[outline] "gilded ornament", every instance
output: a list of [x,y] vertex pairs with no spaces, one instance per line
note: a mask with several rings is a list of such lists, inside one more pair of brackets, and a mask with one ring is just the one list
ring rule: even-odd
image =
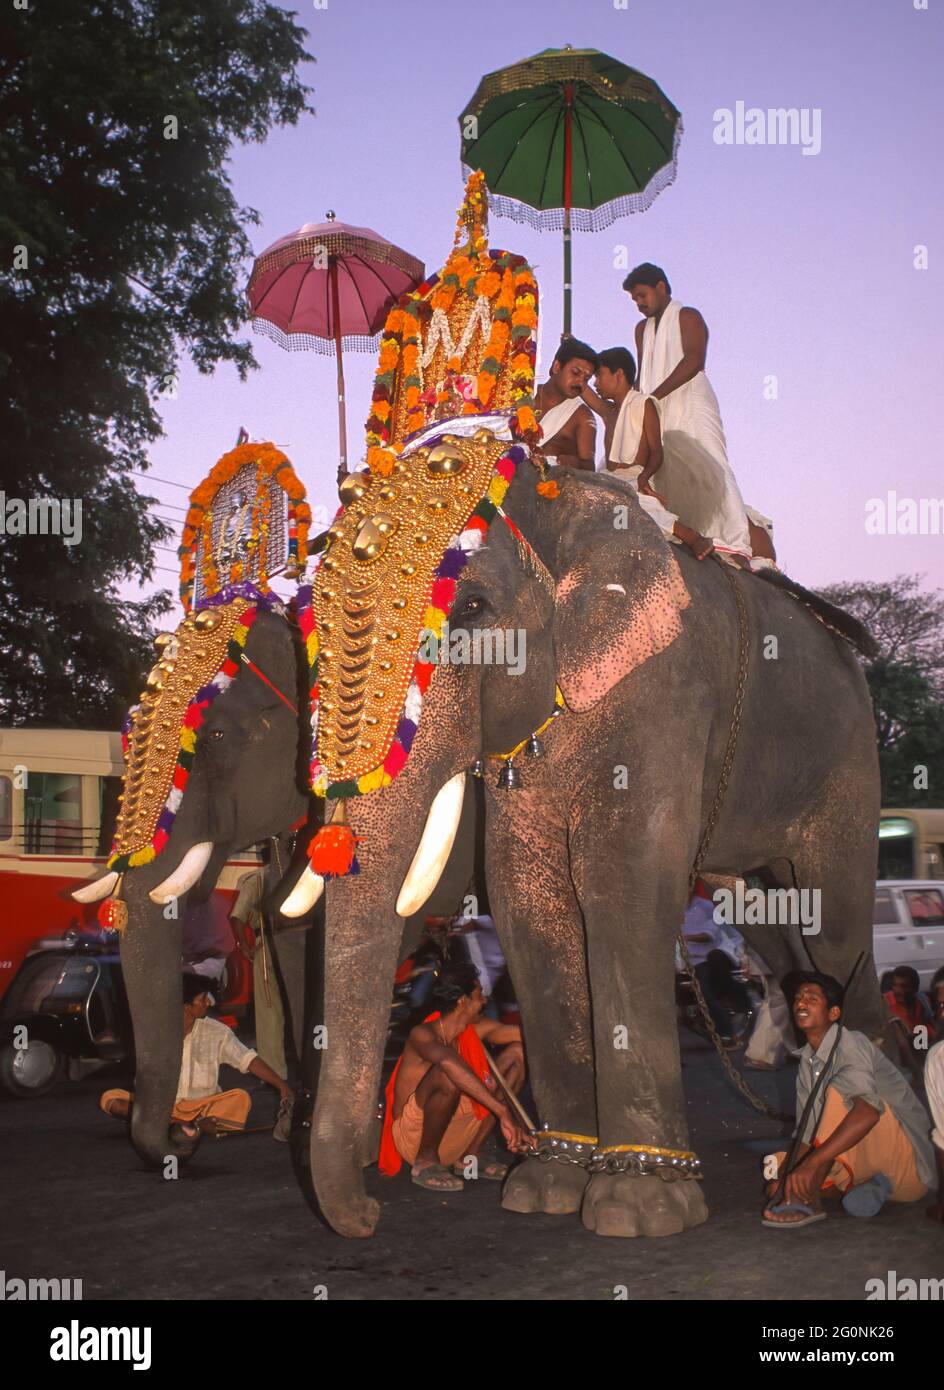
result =
[[352,552],[355,558],[362,561],[372,561],[378,558],[386,548],[390,537],[397,529],[398,523],[394,517],[387,513],[376,513],[362,523],[352,546]]
[[347,475],[341,483],[338,490],[341,503],[347,506],[363,497],[367,490],[367,474],[355,472]]
[[[457,446],[452,440],[454,437],[447,437],[430,451],[427,462],[427,468],[431,474],[455,475],[462,471],[466,465],[465,457]],[[478,431],[479,434],[488,434],[488,431]]]
[[216,630],[224,620],[220,609],[203,609],[197,613],[194,619],[194,626],[202,632],[211,632]]

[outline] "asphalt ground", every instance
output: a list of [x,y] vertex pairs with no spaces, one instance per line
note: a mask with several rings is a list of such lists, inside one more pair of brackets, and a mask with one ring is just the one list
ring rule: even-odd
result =
[[[734,1091],[706,1041],[683,1033],[684,1077],[693,1143],[703,1162],[710,1221],[698,1228],[670,1238],[604,1239],[584,1230],[578,1216],[521,1215],[500,1210],[498,1184],[481,1180],[446,1198],[412,1186],[406,1169],[393,1181],[367,1172],[367,1189],[384,1204],[380,1223],[372,1240],[348,1241],[321,1225],[302,1197],[287,1147],[264,1132],[204,1142],[176,1181],[144,1169],[129,1144],[125,1127],[97,1110],[97,1096],[120,1081],[112,1072],[66,1083],[39,1100],[0,1102],[5,1217],[0,1230],[0,1266],[9,1277],[82,1278],[84,1299],[116,1300],[462,1300],[747,1300],[824,1302],[865,1299],[868,1278],[944,1278],[944,1227],[925,1218],[929,1199],[910,1206],[890,1204],[874,1220],[856,1220],[830,1204],[830,1218],[801,1231],[773,1231],[761,1226],[761,1155],[784,1146],[784,1126],[754,1113]],[[792,1108],[793,1066],[774,1075],[747,1072],[750,1084],[781,1112]],[[275,1092],[255,1090],[250,1125],[274,1119]]]

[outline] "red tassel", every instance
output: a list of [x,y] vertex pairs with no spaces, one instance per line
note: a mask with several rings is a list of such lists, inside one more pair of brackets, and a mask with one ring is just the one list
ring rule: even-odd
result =
[[350,872],[355,861],[355,849],[357,838],[347,824],[330,824],[321,827],[309,845],[310,868],[316,873],[324,877],[334,876],[338,877],[346,875]]
[[99,906],[97,913],[97,919],[101,927],[107,930],[114,929],[120,932],[124,930],[127,924],[128,916],[127,906],[123,900],[111,897],[104,900]]

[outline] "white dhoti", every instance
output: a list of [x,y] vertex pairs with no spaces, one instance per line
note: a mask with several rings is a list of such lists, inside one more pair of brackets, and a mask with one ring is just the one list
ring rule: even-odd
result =
[[[652,486],[666,497],[669,508],[685,519],[686,524],[712,539],[717,550],[735,550],[749,556],[751,552],[748,520],[744,503],[727,458],[726,443],[717,399],[704,371],[657,403],[662,423],[664,458],[661,468],[652,480]],[[654,317],[647,320],[644,331],[639,390],[646,396],[668,377],[683,357],[679,316],[682,305],[673,298],[667,306],[657,327]]]
[[614,429],[609,451],[609,461],[622,466],[608,469],[610,476],[622,479],[634,488],[641,506],[668,539],[678,542],[673,529],[678,517],[664,506],[658,499],[638,491],[638,479],[643,470],[641,465],[634,464],[643,432],[646,397],[632,388],[622,403]]

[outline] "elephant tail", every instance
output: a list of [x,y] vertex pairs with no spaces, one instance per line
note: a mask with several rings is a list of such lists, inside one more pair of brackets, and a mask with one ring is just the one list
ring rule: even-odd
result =
[[879,654],[879,645],[864,624],[852,615],[830,602],[821,595],[806,588],[776,569],[766,568],[756,572],[759,578],[790,594],[807,608],[828,628],[848,641],[867,659],[874,660]]

